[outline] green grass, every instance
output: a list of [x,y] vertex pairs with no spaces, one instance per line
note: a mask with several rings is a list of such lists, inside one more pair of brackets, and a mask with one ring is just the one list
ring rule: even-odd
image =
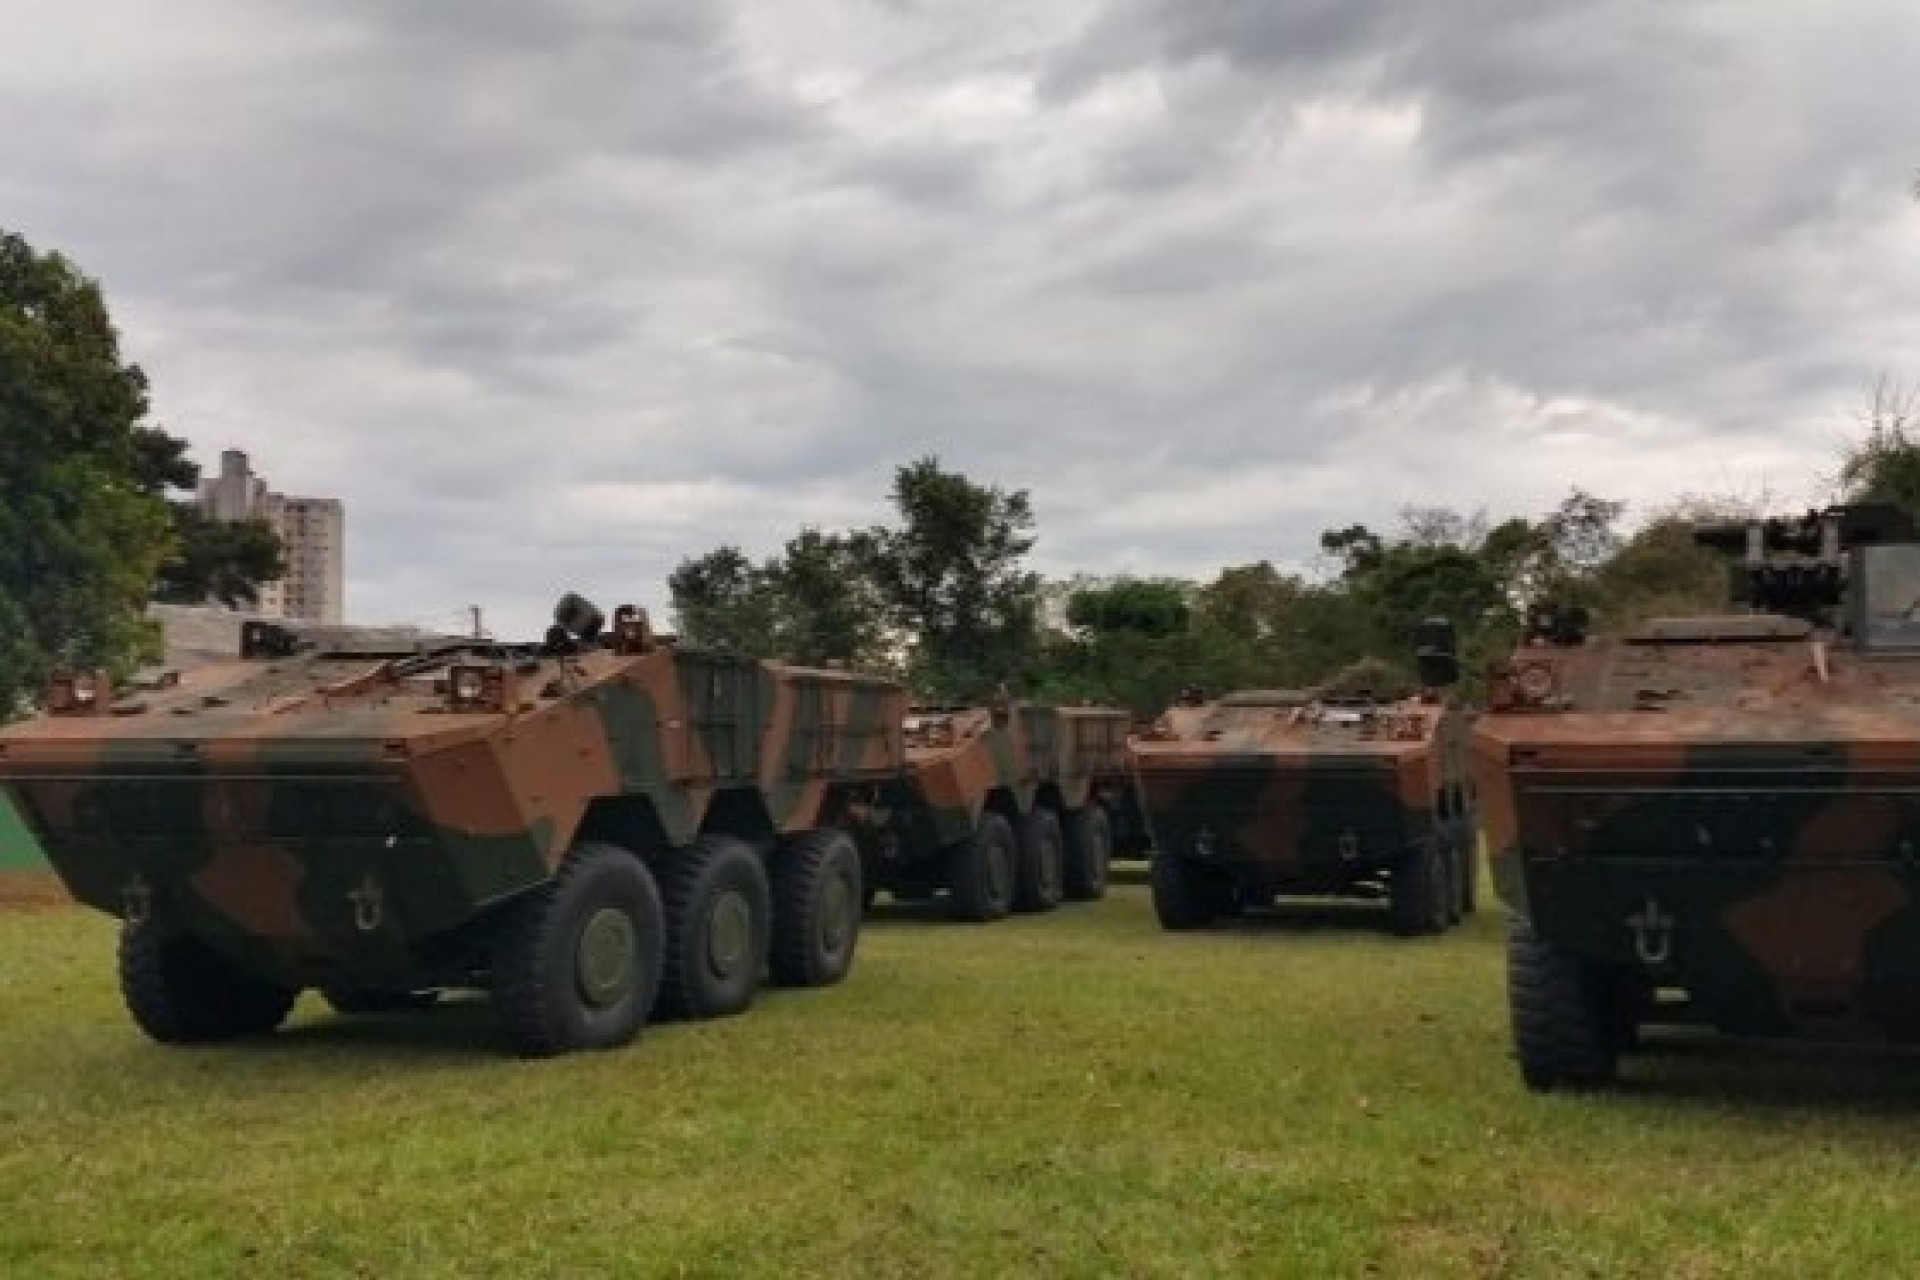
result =
[[6,796],[0,793],[0,872],[18,870],[45,870],[46,864],[37,844],[28,833]]
[[1161,934],[1137,883],[1100,904],[980,928],[896,917],[870,922],[854,976],[840,989],[771,993],[741,1019],[649,1028],[629,1050],[529,1064],[497,1056],[483,1003],[403,1019],[337,1019],[309,996],[282,1035],[245,1045],[179,1051],[147,1043],[123,1017],[111,976],[112,924],[75,908],[0,916],[0,1275],[811,1275],[1870,1275],[1920,1271],[1920,1060],[1890,1053],[1738,1048],[1691,1040],[1630,1063],[1623,1089],[1599,1096],[1529,1096],[1508,1058],[1498,924],[1492,911],[1445,940],[1396,941],[1354,913],[1320,912],[1198,936]]

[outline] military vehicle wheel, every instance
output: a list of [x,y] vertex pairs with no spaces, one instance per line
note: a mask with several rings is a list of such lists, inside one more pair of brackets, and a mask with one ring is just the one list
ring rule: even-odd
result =
[[1616,1077],[1619,1040],[1616,1009],[1610,1005],[1602,976],[1594,969],[1536,938],[1530,923],[1520,916],[1508,917],[1508,972],[1509,1004],[1514,1043],[1523,1079],[1531,1089],[1549,1089],[1561,1085],[1590,1087],[1610,1083]]
[[1100,802],[1091,801],[1069,819],[1067,830],[1067,856],[1064,879],[1064,897],[1078,901],[1097,900],[1105,896],[1113,851],[1110,820]]
[[765,867],[750,845],[731,836],[705,835],[673,855],[662,877],[667,926],[664,973],[655,1012],[691,1020],[735,1015],[751,1005],[767,964],[771,933],[771,889]]
[[844,831],[824,827],[796,838],[779,851],[773,874],[773,924],[769,963],[772,980],[785,985],[815,987],[838,983],[851,968],[858,939],[863,900],[861,859],[855,843]]
[[509,907],[493,939],[491,995],[512,1049],[523,1057],[543,1057],[572,1051],[613,1048],[631,1041],[643,1027],[659,987],[663,965],[664,914],[661,896],[649,869],[624,848],[584,842],[572,849],[550,883]]
[[1454,890],[1443,848],[1445,841],[1435,839],[1410,849],[1389,875],[1389,909],[1395,932],[1409,936],[1443,932],[1448,922],[1448,905]]
[[1058,906],[1063,897],[1066,854],[1064,834],[1057,813],[1043,805],[1037,804],[1023,823],[1019,867],[1014,904],[1015,909],[1022,912],[1046,912]]
[[959,919],[982,922],[1004,918],[1012,908],[1015,880],[1020,859],[1012,828],[1004,816],[990,811],[983,814],[972,837],[955,844],[949,852],[949,880],[952,912]]
[[1197,930],[1211,925],[1215,919],[1230,912],[1234,906],[1230,881],[1215,868],[1199,864],[1163,850],[1156,850],[1151,854],[1150,871],[1152,898],[1156,916],[1163,929],[1171,931]]
[[292,1008],[299,992],[248,973],[193,936],[170,931],[151,919],[122,926],[118,952],[118,970],[123,999],[136,1024],[152,1039],[167,1044],[203,1043],[264,1034],[280,1026]]
[[430,1008],[439,1001],[439,992],[432,990],[405,990],[362,988],[322,987],[320,995],[335,1012],[344,1015],[357,1015],[409,1012]]

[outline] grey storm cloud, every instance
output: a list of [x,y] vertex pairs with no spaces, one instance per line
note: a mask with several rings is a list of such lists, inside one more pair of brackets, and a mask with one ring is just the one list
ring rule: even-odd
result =
[[347,500],[350,612],[448,626],[476,602],[501,629],[530,633],[562,588],[661,606],[674,563],[726,541],[766,554],[800,526],[878,521],[893,467],[930,451],[980,479],[1033,492],[1045,571],[1209,573],[1254,558],[1309,563],[1321,528],[1358,520],[1386,526],[1409,503],[1534,513],[1577,485],[1648,508],[1683,492],[1766,490],[1789,502],[1820,497],[1873,379],[1920,376],[1920,210],[1914,203],[1911,68],[1920,62],[1920,16],[1894,0],[1782,0],[1772,5],[1271,0],[983,0],[975,5],[839,0],[392,4],[370,0],[286,10],[227,0],[74,0],[56,9],[0,0],[13,39],[0,89],[0,222],[99,276],[165,426],[192,439],[203,462],[238,444],[278,487]]

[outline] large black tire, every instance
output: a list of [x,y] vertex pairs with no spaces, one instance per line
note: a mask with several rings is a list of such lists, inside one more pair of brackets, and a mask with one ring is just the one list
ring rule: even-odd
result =
[[1621,1031],[1615,1006],[1609,1001],[1605,979],[1598,969],[1569,956],[1537,938],[1527,920],[1516,915],[1508,919],[1508,990],[1513,1039],[1522,1077],[1529,1087],[1541,1090],[1562,1086],[1593,1087],[1610,1083],[1616,1076]]
[[1152,898],[1156,917],[1164,930],[1186,931],[1206,928],[1232,908],[1232,890],[1230,882],[1218,870],[1158,849],[1151,854],[1150,873]]
[[1020,856],[1012,829],[1005,817],[989,810],[983,813],[972,837],[955,844],[949,851],[950,910],[957,919],[984,923],[1003,918],[1011,911]]
[[171,930],[151,918],[123,925],[118,947],[118,972],[123,999],[136,1024],[152,1039],[167,1044],[205,1043],[265,1034],[277,1028],[287,1018],[299,991],[250,974],[197,938]]
[[1013,909],[1023,912],[1046,912],[1058,906],[1063,897],[1066,856],[1065,838],[1059,818],[1053,809],[1037,803],[1022,823],[1019,868]]
[[1447,927],[1450,901],[1454,888],[1444,851],[1445,841],[1436,838],[1412,847],[1391,871],[1389,885],[1389,911],[1394,930],[1405,937],[1441,933]]
[[863,901],[862,868],[859,852],[851,837],[837,828],[812,830],[783,845],[777,855],[772,878],[773,924],[768,968],[773,981],[784,985],[814,987],[838,983],[851,968],[858,940]]
[[648,868],[630,852],[607,844],[583,843],[572,849],[550,882],[509,907],[493,938],[491,984],[494,1005],[511,1048],[524,1057],[542,1057],[580,1050],[610,1049],[630,1042],[641,1030],[655,1001],[663,969],[664,913],[660,893]]
[[321,987],[321,996],[335,1012],[344,1015],[357,1015],[399,1013],[422,1010],[433,1006],[439,1000],[439,992],[429,989],[417,990],[339,987]]
[[751,846],[733,837],[710,834],[671,854],[662,874],[666,917],[665,959],[656,1015],[703,1020],[743,1012],[752,1002],[768,964],[772,913],[771,888],[766,868]]
[[1113,850],[1110,819],[1099,801],[1090,800],[1082,809],[1070,816],[1066,830],[1066,864],[1064,878],[1064,895],[1068,900],[1085,901],[1101,899],[1106,893]]

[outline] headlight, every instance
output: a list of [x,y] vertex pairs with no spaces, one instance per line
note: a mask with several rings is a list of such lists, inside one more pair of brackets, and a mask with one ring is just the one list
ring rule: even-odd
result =
[[1556,689],[1556,680],[1552,665],[1540,662],[1528,662],[1518,666],[1514,674],[1515,688],[1525,702],[1532,705],[1544,705],[1553,695]]
[[104,671],[74,671],[58,668],[49,676],[42,700],[45,711],[55,715],[91,715],[101,713],[113,694],[109,678]]
[[504,671],[496,666],[456,665],[449,670],[447,684],[449,701],[453,710],[469,712],[500,712],[506,710],[507,684]]

